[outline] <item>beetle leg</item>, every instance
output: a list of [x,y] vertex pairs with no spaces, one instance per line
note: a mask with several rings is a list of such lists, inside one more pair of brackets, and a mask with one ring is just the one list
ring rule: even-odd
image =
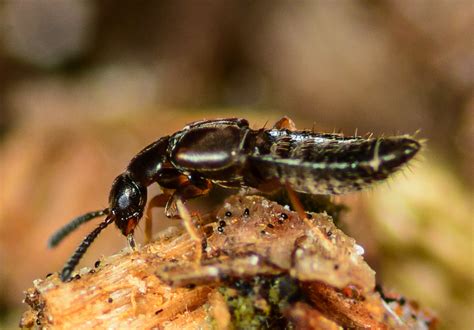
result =
[[188,177],[188,181],[180,186],[177,190],[182,198],[189,199],[205,195],[209,192],[212,187],[212,184],[210,180],[204,179],[195,175],[191,174]]
[[176,193],[173,193],[168,200],[165,206],[165,215],[169,218],[180,218],[175,216],[178,214],[176,203],[176,199],[177,201],[178,197]]
[[[176,169],[165,168],[158,176],[156,181],[165,192],[172,196],[165,205],[165,215],[170,218],[176,214],[176,207],[175,194],[178,194],[182,198],[186,200],[204,195],[208,193],[212,186],[211,181],[200,177],[194,174],[184,175]],[[168,190],[172,190],[174,193],[168,193]]]
[[308,217],[308,216],[302,204],[300,199],[294,189],[287,183],[285,186],[286,190],[287,190],[288,196],[292,205],[293,209],[297,212],[298,216],[302,219],[311,230],[315,230],[314,225]]
[[286,189],[291,203],[293,208],[301,219],[305,219],[306,217],[306,213],[302,204],[299,198],[294,190],[288,182],[285,186]]
[[192,217],[188,210],[184,204],[182,199],[178,196],[175,200],[176,207],[180,216],[183,221],[185,228],[191,238],[195,243],[196,247],[195,248],[196,253],[195,262],[200,263],[202,257],[202,253],[203,241],[205,239],[199,230],[193,222]]
[[211,187],[211,182],[207,180],[204,181],[205,185],[204,186],[200,185],[200,186],[195,185],[190,181],[183,182],[182,185],[175,189],[175,191],[171,194],[162,194],[169,197],[164,205],[157,205],[165,208],[165,213],[168,218],[175,218],[175,216],[178,212],[177,211],[176,201],[178,198],[182,198],[186,200],[194,198],[205,195],[208,193]]
[[211,189],[212,185],[211,181],[204,179],[198,179],[194,177],[189,176],[188,180],[181,182],[180,186],[176,188],[174,193],[172,194],[165,207],[165,213],[167,217],[172,218],[178,213],[179,214],[176,203],[178,198],[182,198],[183,200],[187,200],[208,194],[209,190]]
[[167,169],[162,171],[157,178],[157,182],[162,188],[175,190],[165,204],[165,213],[167,217],[171,218],[177,213],[183,221],[186,229],[197,246],[197,256],[196,260],[200,262],[202,254],[203,246],[205,246],[203,237],[193,223],[191,215],[184,205],[183,200],[186,200],[207,194],[212,186],[211,181],[200,177],[194,174],[184,175],[176,169]]
[[154,196],[149,202],[146,210],[145,223],[145,244],[151,242],[152,234],[152,209],[156,207],[160,207],[161,208],[166,206],[169,199],[170,199],[170,195],[166,193],[165,193]]

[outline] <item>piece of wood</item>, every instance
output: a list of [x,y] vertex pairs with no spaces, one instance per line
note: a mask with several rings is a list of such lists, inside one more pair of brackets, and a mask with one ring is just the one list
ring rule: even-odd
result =
[[[276,303],[274,296],[262,294],[250,302],[256,311],[275,309],[267,315],[277,315],[300,328],[374,327],[379,328],[405,328],[414,324],[412,314],[395,313],[375,290],[374,273],[363,259],[354,240],[335,227],[327,214],[311,214],[311,219],[302,219],[288,208],[258,196],[236,196],[229,198],[215,215],[206,218],[214,221],[197,228],[206,238],[205,250],[196,252],[196,243],[183,228],[169,228],[151,243],[135,251],[126,250],[95,263],[97,267],[81,269],[71,282],[62,283],[56,274],[34,282],[34,287],[27,290],[25,301],[30,307],[19,322],[22,327],[39,326],[58,329],[123,328],[152,329],[227,329],[231,326],[238,327],[235,311],[235,297],[241,294],[237,288],[226,292],[235,292],[231,298],[221,290],[224,286],[232,288],[236,280],[255,284],[257,278],[270,279],[281,276],[288,278],[300,288],[296,303],[286,301],[283,293]],[[422,322],[426,327],[431,324],[428,318]],[[202,251],[202,260],[195,262]]]
[[[67,329],[78,329],[110,327],[115,328],[151,328],[161,324],[171,329],[187,325],[205,325],[207,312],[202,308],[209,295],[215,289],[211,286],[202,286],[192,289],[170,287],[155,276],[154,271],[157,265],[166,261],[191,255],[193,243],[180,229],[135,252],[125,251],[102,260],[97,268],[80,270],[80,279],[78,275],[70,282],[63,284],[55,274],[43,280],[35,280],[33,289],[28,290],[26,301],[33,309],[37,317],[37,324]],[[32,326],[31,322],[27,322],[24,326]]]

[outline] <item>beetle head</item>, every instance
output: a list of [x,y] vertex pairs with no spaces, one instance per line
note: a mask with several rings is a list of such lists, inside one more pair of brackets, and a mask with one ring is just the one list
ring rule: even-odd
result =
[[125,172],[117,177],[113,183],[112,186],[109,197],[109,210],[115,218],[115,224],[121,231],[123,235],[127,236],[132,234],[141,217],[142,217],[147,198],[147,189],[139,183],[133,180],[127,172]]

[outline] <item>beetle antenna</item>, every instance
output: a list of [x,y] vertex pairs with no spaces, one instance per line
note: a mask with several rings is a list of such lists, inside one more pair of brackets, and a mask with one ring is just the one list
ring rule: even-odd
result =
[[105,215],[109,214],[109,208],[90,212],[75,218],[70,222],[61,228],[53,234],[50,238],[48,242],[48,247],[53,248],[57,246],[61,241],[78,227],[84,223],[88,222],[92,219]]
[[72,271],[73,271],[88,248],[97,237],[101,231],[109,225],[114,222],[116,216],[112,215],[108,215],[106,219],[85,238],[78,247],[74,253],[65,265],[61,273],[60,277],[63,282],[65,282],[70,279]]

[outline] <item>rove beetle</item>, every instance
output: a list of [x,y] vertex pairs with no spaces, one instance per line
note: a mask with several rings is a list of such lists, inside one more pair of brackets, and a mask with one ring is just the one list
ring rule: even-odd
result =
[[419,142],[408,136],[398,136],[382,138],[365,138],[357,136],[343,136],[339,134],[317,133],[310,130],[297,130],[290,118],[284,117],[269,129],[251,129],[247,120],[237,118],[206,120],[192,123],[172,135],[162,137],[139,152],[130,162],[126,170],[114,180],[109,197],[109,208],[90,212],[76,218],[55,233],[49,240],[49,247],[55,247],[70,233],[80,225],[98,216],[106,216],[105,220],[85,238],[63,268],[60,276],[62,281],[69,280],[74,269],[89,246],[103,229],[113,222],[128,240],[130,245],[134,248],[133,232],[142,217],[147,199],[147,187],[156,182],[167,192],[168,200],[164,206],[167,216],[176,202],[207,194],[214,184],[226,187],[252,187],[264,192],[271,191],[286,185],[296,192],[314,194],[339,194],[360,190],[386,178],[415,156],[421,147]]

